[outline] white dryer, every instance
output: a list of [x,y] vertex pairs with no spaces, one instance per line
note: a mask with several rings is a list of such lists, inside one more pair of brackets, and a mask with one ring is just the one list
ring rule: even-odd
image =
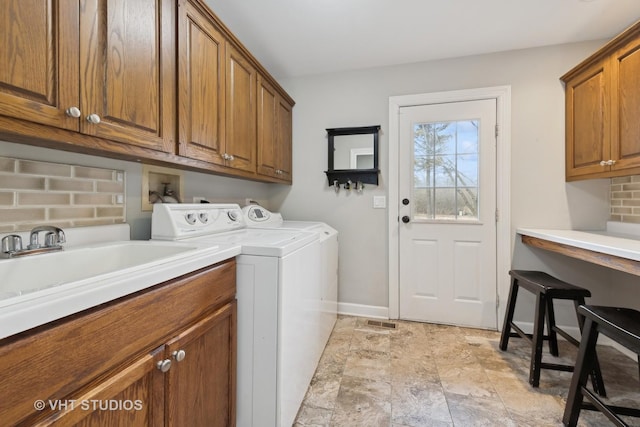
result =
[[317,364],[310,355],[317,348],[317,331],[311,319],[316,318],[321,302],[316,290],[320,288],[319,269],[320,247],[317,234],[309,231],[276,229],[248,229],[239,205],[229,204],[155,204],[152,219],[152,239],[192,241],[225,247],[236,245],[241,247],[241,255],[236,257],[237,271],[238,330],[236,423],[238,427],[292,426]]
[[337,316],[338,286],[338,231],[323,222],[283,220],[282,214],[271,212],[258,204],[251,204],[241,208],[248,228],[292,230],[303,230],[317,233],[320,243],[320,284],[319,295],[321,302],[321,312],[316,319],[318,323],[320,349],[319,354],[315,355],[319,359],[333,329]]

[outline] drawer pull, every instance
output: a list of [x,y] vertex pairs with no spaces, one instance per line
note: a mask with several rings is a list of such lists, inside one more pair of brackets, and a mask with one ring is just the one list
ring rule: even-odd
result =
[[173,358],[178,362],[180,362],[185,359],[186,353],[184,350],[180,349],[181,350],[174,351],[172,354]]
[[161,361],[160,360],[157,364],[157,367],[161,372],[166,373],[171,367],[172,362],[171,361],[170,359],[165,359]]
[[64,112],[70,117],[75,118],[79,118],[81,115],[81,111],[76,107],[74,106],[69,108]]
[[100,116],[94,113],[87,116],[87,121],[93,124],[98,124],[102,121],[101,120]]

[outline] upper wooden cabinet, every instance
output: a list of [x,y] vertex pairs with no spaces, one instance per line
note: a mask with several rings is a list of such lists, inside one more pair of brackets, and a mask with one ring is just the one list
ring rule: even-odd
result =
[[225,148],[229,165],[234,168],[254,172],[256,168],[256,143],[257,139],[256,130],[256,90],[257,74],[256,70],[240,51],[228,42],[227,46],[226,63],[227,70],[226,79],[226,140]]
[[207,6],[203,0],[7,0],[0,3],[0,41],[3,45],[0,55],[0,137],[4,140],[137,161],[144,161],[268,182],[290,182],[290,149],[277,155],[285,164],[271,165],[283,172],[276,175],[259,171],[258,78],[270,87],[284,109],[281,119],[275,112],[270,116],[273,123],[262,122],[278,134],[280,151],[291,144],[290,113],[294,102]]
[[3,47],[0,51],[0,114],[15,118],[71,130],[79,131],[79,120],[64,113],[69,107],[79,107],[79,11],[78,3],[63,1],[59,2],[39,0],[4,0],[0,17],[0,42]]
[[179,155],[223,166],[226,162],[224,145],[225,129],[225,93],[224,78],[226,71],[225,63],[226,59],[225,49],[226,39],[202,10],[188,0],[180,0],[178,10],[178,73]]
[[178,37],[179,89],[179,155],[243,171],[254,173],[256,169],[256,69],[246,57],[225,38],[206,9],[191,0],[180,0],[179,7]]
[[[80,109],[82,113],[80,120],[82,132],[99,137],[168,152],[175,152],[175,29],[175,15],[172,11],[175,7],[175,2],[170,0],[86,0],[82,2],[80,20]],[[94,123],[96,116],[100,123]]]
[[640,173],[640,123],[637,119],[640,115],[640,34],[640,22],[621,34],[593,55],[562,77],[566,90],[566,177],[568,181],[582,179],[628,175]]
[[280,179],[285,182],[291,182],[291,167],[292,139],[291,135],[292,125],[292,105],[281,96],[270,84],[259,77],[258,84],[258,173]]
[[9,0],[2,3],[4,20],[0,33],[0,38],[4,47],[0,52],[0,114],[152,149],[172,152],[174,148],[174,69],[174,60],[171,47],[173,43],[171,0],[139,0],[134,3],[126,0],[88,0],[81,2],[41,0]]

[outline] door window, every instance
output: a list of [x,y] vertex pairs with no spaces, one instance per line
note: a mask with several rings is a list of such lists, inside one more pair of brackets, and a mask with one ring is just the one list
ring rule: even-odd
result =
[[473,120],[413,123],[413,201],[412,215],[414,221],[478,221],[479,203],[479,169],[478,165],[479,151],[479,120]]

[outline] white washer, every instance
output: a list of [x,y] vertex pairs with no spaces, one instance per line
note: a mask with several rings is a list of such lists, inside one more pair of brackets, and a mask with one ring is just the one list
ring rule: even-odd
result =
[[321,346],[312,357],[319,359],[332,331],[336,321],[337,315],[338,287],[338,231],[323,222],[283,220],[281,213],[274,213],[257,204],[252,204],[241,208],[249,228],[311,231],[317,233],[320,243],[320,279],[321,285],[320,294],[322,314],[317,319],[320,339],[318,342]]
[[320,248],[317,233],[297,230],[284,230],[248,229],[239,206],[232,204],[155,204],[152,219],[152,239],[206,242],[223,247],[241,245],[241,255],[236,257],[237,271],[238,330],[236,423],[238,427],[263,426],[292,426],[318,362],[311,363],[309,354],[318,346],[317,331],[311,321],[320,311],[321,299],[317,296],[320,285],[319,270]]

